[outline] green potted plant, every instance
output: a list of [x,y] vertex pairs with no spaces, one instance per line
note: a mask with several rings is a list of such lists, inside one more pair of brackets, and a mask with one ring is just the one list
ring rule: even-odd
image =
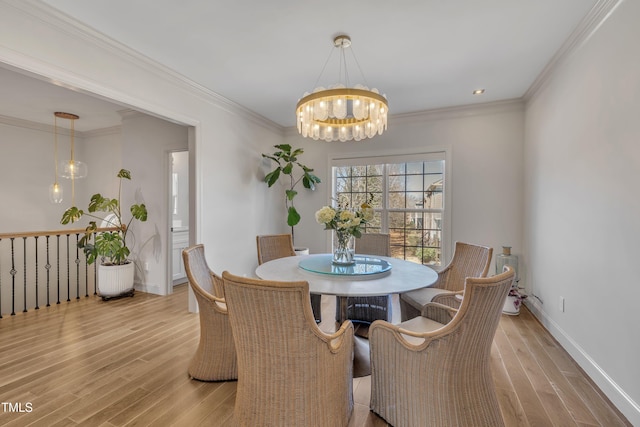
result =
[[[62,215],[61,224],[67,224],[76,222],[85,215],[95,219],[108,226],[116,228],[116,230],[97,232],[99,224],[93,219],[86,228],[84,236],[79,240],[78,245],[86,255],[88,265],[100,260],[98,267],[98,284],[99,294],[105,299],[126,295],[133,295],[134,271],[134,263],[128,258],[130,251],[127,245],[127,239],[130,225],[134,219],[143,222],[147,220],[147,210],[145,204],[133,204],[130,208],[131,218],[125,222],[121,201],[122,179],[132,180],[129,170],[121,169],[116,176],[120,179],[117,198],[107,198],[99,193],[92,195],[86,212],[75,206],[68,208]],[[94,214],[98,212],[109,213],[104,218]]]
[[276,183],[281,176],[288,176],[285,192],[285,205],[287,212],[287,223],[291,228],[292,239],[294,234],[294,226],[300,222],[301,217],[294,205],[294,198],[298,193],[295,189],[297,185],[301,182],[304,188],[314,191],[316,184],[321,182],[320,178],[313,174],[313,169],[306,166],[297,159],[305,152],[300,148],[292,149],[291,145],[287,144],[283,144],[274,146],[277,150],[271,154],[262,154],[263,158],[268,158],[277,163],[276,168],[267,174],[264,180],[270,188]]

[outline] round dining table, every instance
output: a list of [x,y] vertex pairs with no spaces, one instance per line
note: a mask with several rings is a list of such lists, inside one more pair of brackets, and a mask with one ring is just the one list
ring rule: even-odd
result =
[[[402,293],[432,285],[437,279],[438,275],[432,268],[409,261],[388,257],[373,255],[355,255],[356,264],[351,266],[332,264],[332,254],[315,254],[280,258],[263,263],[254,271],[258,277],[265,280],[284,281],[308,281],[310,293],[337,296],[338,311],[336,320],[339,324],[347,318],[347,297],[370,296],[378,296]],[[370,374],[368,342],[356,336],[354,362],[354,377]]]

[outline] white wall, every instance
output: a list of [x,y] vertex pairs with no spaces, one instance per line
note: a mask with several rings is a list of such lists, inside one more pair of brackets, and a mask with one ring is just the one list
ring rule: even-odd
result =
[[[526,256],[530,265],[526,280],[544,303],[530,298],[545,325],[634,425],[640,425],[640,338],[636,313],[640,293],[637,268],[640,251],[637,241],[640,234],[640,203],[638,187],[640,182],[640,52],[635,44],[640,38],[640,2],[627,1],[622,3],[594,35],[555,72],[545,86],[527,105],[526,116],[525,171]],[[559,309],[559,297],[565,297],[565,312]]]
[[[171,240],[169,235],[172,217],[169,213],[170,199],[170,155],[172,151],[188,148],[188,128],[137,112],[131,111],[123,113],[122,130],[122,167],[131,172],[132,180],[123,182],[123,206],[127,211],[132,204],[145,203],[148,213],[148,220],[144,223],[136,221],[132,224],[131,234],[127,239],[133,238],[130,243],[133,256],[137,261],[136,278],[136,287],[144,291],[159,294],[166,294],[170,288],[171,280],[167,266],[171,264],[167,260],[171,253]],[[126,218],[131,218],[127,212]]]
[[[517,101],[430,112],[419,117],[389,119],[389,130],[382,135],[370,140],[346,143],[330,143],[305,139],[289,131],[285,141],[295,147],[301,147],[306,150],[301,159],[304,164],[315,169],[316,173],[323,181],[313,194],[302,188],[296,198],[296,206],[302,217],[300,225],[296,227],[296,244],[310,247],[312,253],[326,251],[330,246],[329,233],[315,222],[314,214],[317,209],[331,202],[331,179],[329,167],[330,158],[351,154],[367,156],[384,155],[395,153],[409,154],[444,149],[450,153],[448,166],[452,173],[450,182],[452,202],[452,233],[449,237],[449,257],[455,241],[463,241],[491,246],[499,254],[502,245],[513,246],[513,254],[520,254],[522,246],[522,178],[524,120],[523,105]],[[284,212],[281,218],[285,220]]]

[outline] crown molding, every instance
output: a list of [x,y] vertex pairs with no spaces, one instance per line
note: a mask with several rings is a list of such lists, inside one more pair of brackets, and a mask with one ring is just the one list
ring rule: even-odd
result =
[[[512,99],[476,104],[472,104],[413,112],[409,113],[390,115],[388,121],[390,127],[400,124],[413,124],[428,121],[454,119],[458,118],[518,111],[524,111],[525,105],[523,99]],[[285,128],[285,136],[289,136],[298,135],[296,126]]]
[[390,125],[429,121],[450,119],[473,116],[493,114],[516,111],[524,111],[524,102],[520,99],[509,99],[484,103],[472,104],[434,109],[395,115],[390,116],[389,121]]
[[623,1],[621,0],[598,0],[588,13],[577,26],[554,55],[524,94],[522,99],[526,102],[535,96],[547,83],[555,70],[584,44],[597,30],[606,20],[617,6]]
[[[50,133],[54,134],[54,126],[45,124],[31,121],[8,116],[0,115],[0,124],[17,127],[38,131]],[[65,134],[70,135],[69,131],[64,128],[60,128],[58,131],[59,134]]]
[[[8,116],[0,115],[0,124],[22,128],[30,130],[44,132],[54,134],[56,131],[54,126],[23,119]],[[79,138],[84,138],[116,134],[121,133],[121,126],[113,126],[106,128],[98,129],[87,131],[82,131],[74,130],[74,135]],[[69,129],[62,127],[58,127],[57,131],[58,135],[70,136],[71,134]]]
[[[232,114],[237,115],[254,123],[277,133],[283,134],[284,128],[272,121],[248,109],[197,83],[125,45],[116,41],[75,19],[44,3],[34,0],[3,0],[6,4],[64,33],[98,47],[148,73],[152,74],[178,89],[191,95],[208,104]],[[117,93],[104,87],[97,81],[90,87],[81,87],[88,92],[124,103],[142,112],[187,125],[197,125],[198,121],[192,118],[182,116],[179,112],[169,111],[164,107],[147,103],[123,93]],[[62,81],[74,77],[70,85],[74,87],[80,81],[87,82],[86,78],[78,76],[71,70],[62,70],[62,75],[54,76]],[[34,69],[29,69],[37,74],[43,74]],[[29,58],[32,63],[34,58]],[[51,64],[46,65],[51,69]]]
[[81,135],[84,138],[100,137],[102,136],[117,135],[121,134],[123,128],[119,125],[115,125],[117,126],[113,126],[99,129],[95,129],[87,131],[82,132]]

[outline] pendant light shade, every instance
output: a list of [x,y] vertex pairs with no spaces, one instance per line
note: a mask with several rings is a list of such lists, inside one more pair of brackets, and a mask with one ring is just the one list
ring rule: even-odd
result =
[[55,182],[49,186],[49,196],[50,202],[56,204],[60,204],[63,200],[63,189],[61,185],[59,183]]
[[59,176],[63,178],[72,179],[78,179],[85,178],[88,174],[88,169],[86,164],[82,162],[75,160],[68,160],[66,161],[61,161],[59,165]]

